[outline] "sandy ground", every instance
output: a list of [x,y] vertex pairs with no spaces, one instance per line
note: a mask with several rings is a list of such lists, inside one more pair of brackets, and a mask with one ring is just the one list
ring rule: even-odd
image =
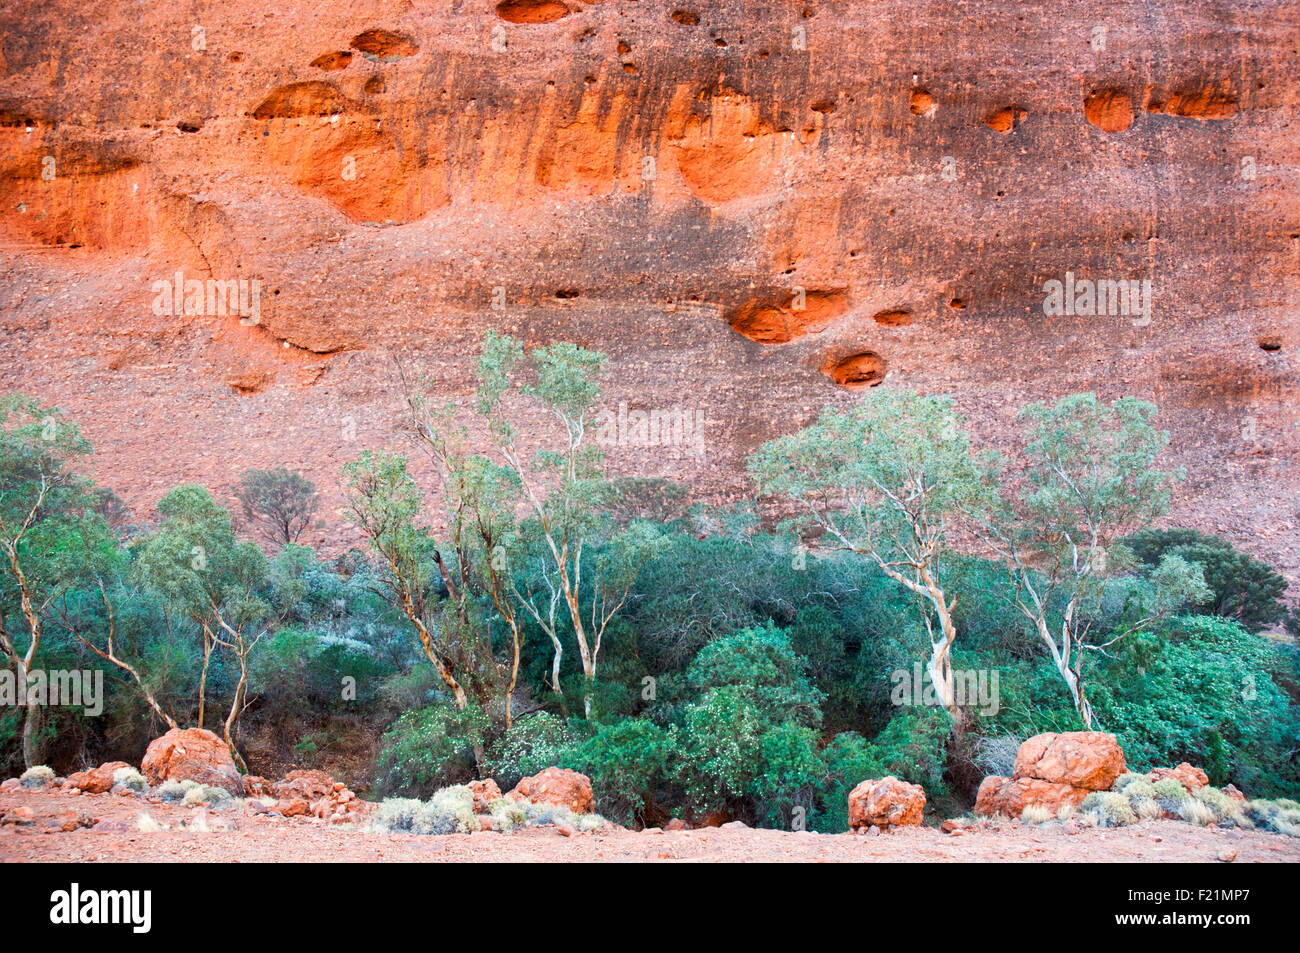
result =
[[[506,834],[488,832],[465,835],[431,836],[377,833],[305,819],[253,813],[249,805],[218,811],[152,803],[132,797],[20,791],[0,794],[0,813],[28,806],[34,815],[29,825],[0,824],[0,862],[249,862],[290,861],[375,862],[570,861],[593,862],[658,861],[730,862],[743,861],[843,862],[948,861],[991,862],[1219,862],[1231,856],[1235,862],[1300,862],[1300,840],[1265,833],[1201,828],[1177,821],[1156,821],[1119,829],[1033,829],[1009,820],[952,835],[933,827],[911,828],[878,835],[796,833],[770,830],[718,829],[672,832],[634,832],[619,828],[568,837],[549,827]],[[50,828],[51,820],[70,811],[96,817],[94,827],[65,832]],[[145,834],[137,829],[137,820],[144,812],[168,829]]]

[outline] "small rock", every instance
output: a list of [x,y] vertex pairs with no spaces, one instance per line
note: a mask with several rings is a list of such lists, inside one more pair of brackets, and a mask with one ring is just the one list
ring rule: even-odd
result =
[[569,825],[565,824],[557,824],[556,829],[559,834],[565,837],[574,837],[578,832],[576,829]]
[[1230,863],[1236,860],[1238,854],[1237,850],[1232,848],[1225,848],[1218,853],[1217,858],[1220,862]]
[[743,830],[749,829],[748,825],[742,821],[738,820],[733,820],[721,825],[720,829]]
[[284,817],[303,816],[310,814],[310,804],[303,798],[293,798],[277,802],[276,808]]
[[494,779],[490,779],[470,781],[468,785],[474,797],[474,809],[477,814],[482,814],[486,813],[491,802],[502,797],[502,794]]
[[20,806],[7,813],[4,820],[8,823],[23,825],[31,824],[34,820],[34,813],[30,807]]

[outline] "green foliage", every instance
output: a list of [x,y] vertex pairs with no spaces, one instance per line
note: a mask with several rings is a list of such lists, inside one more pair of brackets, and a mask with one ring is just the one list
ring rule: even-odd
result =
[[272,612],[264,594],[269,572],[269,561],[254,543],[237,541],[228,511],[219,505],[205,488],[188,484],[169,492],[157,505],[163,520],[157,532],[141,542],[136,571],[140,580],[160,593],[171,609],[217,631],[222,619],[239,628],[263,622]]
[[489,748],[483,769],[497,781],[503,790],[511,790],[523,777],[532,775],[547,767],[556,766],[574,744],[574,739],[562,720],[547,712],[536,712],[519,717]]
[[1128,796],[1115,792],[1091,792],[1080,805],[1079,812],[1087,822],[1100,827],[1113,827],[1130,825],[1139,821]]
[[752,705],[766,722],[773,724],[789,722],[816,728],[821,722],[820,704],[824,695],[811,684],[807,674],[807,662],[794,653],[787,632],[768,623],[715,640],[700,651],[687,671],[687,683],[706,700],[714,692],[725,688],[734,689]]
[[[242,731],[250,750],[349,768],[382,730],[376,787],[430,801],[388,802],[392,830],[477,830],[460,783],[491,775],[504,789],[552,764],[588,774],[601,812],[625,823],[719,811],[763,825],[844,831],[848,792],[861,781],[891,774],[922,786],[943,811],[963,810],[965,750],[981,762],[1033,733],[1083,727],[1030,618],[1018,609],[1007,563],[951,553],[946,540],[957,523],[999,516],[1031,566],[1026,577],[1040,588],[1055,564],[1086,567],[1088,578],[1044,589],[1047,625],[1057,633],[1072,599],[1080,637],[1107,649],[1074,656],[1101,725],[1118,733],[1134,770],[1188,761],[1206,768],[1215,786],[1195,793],[1132,773],[1092,803],[1086,817],[1106,825],[1178,811],[1194,821],[1300,833],[1294,801],[1235,802],[1216,788],[1230,781],[1251,794],[1295,796],[1300,789],[1297,649],[1253,633],[1278,607],[1273,572],[1220,540],[1187,531],[1138,531],[1115,546],[1115,533],[1137,530],[1164,506],[1175,475],[1153,469],[1164,440],[1147,405],[1079,396],[1025,411],[1024,492],[992,502],[991,465],[972,456],[951,401],[882,390],[757,453],[750,464],[764,489],[812,507],[826,532],[810,550],[794,534],[761,531],[752,507],[686,509],[681,487],[654,480],[610,481],[590,436],[603,357],[570,345],[525,352],[517,340],[489,336],[480,370],[479,405],[492,429],[491,457],[471,453],[455,407],[414,406],[443,482],[426,498],[402,455],[371,451],[344,469],[350,505],[372,546],[329,563],[291,542],[270,558],[236,533],[229,514],[202,486],[179,486],[160,501],[157,527],[133,529],[108,495],[75,475],[89,447],[56,412],[25,399],[0,401],[0,530],[37,502],[43,473],[51,484],[16,552],[27,571],[43,634],[35,661],[46,667],[106,668],[108,693],[102,719],[51,709],[30,736],[58,768],[135,757],[163,726],[141,695],[147,689],[183,724],[193,724],[206,630],[265,634],[247,665],[250,705]],[[892,706],[889,675],[929,653],[938,610],[873,559],[909,558],[931,542],[956,629],[953,666],[1000,673],[1000,712],[969,720],[966,746],[949,754],[950,723],[941,710]],[[496,830],[549,822],[587,829],[601,822],[554,807],[499,800],[487,808]],[[20,654],[31,638],[8,559],[0,559],[0,620]],[[563,563],[588,637],[600,630],[599,679],[587,677],[558,572]],[[394,566],[438,657],[467,687],[463,712],[411,629]],[[206,671],[209,696],[231,700],[241,671],[233,652],[214,651]],[[0,709],[0,764],[20,771],[24,712]],[[529,404],[559,426],[537,448],[517,446],[516,410]],[[927,525],[893,506],[886,488],[924,484]],[[512,728],[506,732],[503,702],[514,633],[523,641]],[[138,684],[102,658],[111,620],[115,652],[136,667]],[[1068,542],[1095,525],[1098,558]],[[164,798],[202,800],[193,784],[164,786]],[[565,647],[552,691],[553,636]],[[1187,602],[1211,615],[1177,618]]]
[[427,835],[443,835],[457,833],[468,833],[478,830],[478,822],[474,810],[473,792],[464,784],[439,788],[425,801],[408,798],[387,798],[380,804],[374,824],[381,830]]
[[591,780],[599,813],[620,823],[629,824],[644,821],[646,808],[654,803],[658,790],[665,782],[672,753],[670,734],[646,719],[627,718],[610,724],[597,725],[593,734],[580,744],[559,755],[558,765],[586,774]]
[[1155,568],[1165,556],[1172,555],[1201,566],[1210,592],[1209,597],[1196,602],[1192,607],[1197,613],[1218,615],[1238,619],[1249,631],[1256,631],[1279,620],[1285,612],[1284,596],[1286,589],[1286,580],[1270,566],[1238,550],[1222,538],[1186,528],[1166,529],[1147,528],[1127,537],[1122,541],[1132,552],[1143,569],[1149,571]]
[[1227,778],[1215,777],[1216,783],[1230,780],[1241,789],[1266,796],[1294,791],[1300,783],[1296,764],[1286,756],[1300,734],[1300,712],[1277,682],[1296,683],[1296,655],[1293,647],[1279,646],[1248,632],[1238,624],[1212,615],[1177,619],[1168,629],[1139,638],[1129,653],[1098,672],[1097,710],[1107,724],[1114,725],[1130,764],[1145,768],[1187,762],[1202,763],[1208,750],[1230,767]]
[[114,786],[120,785],[139,794],[148,789],[147,781],[141,773],[132,767],[124,767],[115,771],[113,777]]
[[681,726],[675,726],[672,743],[677,755],[673,779],[684,790],[686,803],[696,812],[724,811],[742,813],[752,810],[748,799],[757,778],[764,768],[760,761],[760,739],[768,726],[761,713],[740,689],[722,688],[709,693],[706,701],[687,706]]
[[475,707],[458,710],[450,706],[435,706],[405,713],[384,733],[380,752],[378,786],[386,793],[410,796],[430,793],[440,788],[465,782],[475,777],[475,749],[482,746],[485,725],[481,714]]

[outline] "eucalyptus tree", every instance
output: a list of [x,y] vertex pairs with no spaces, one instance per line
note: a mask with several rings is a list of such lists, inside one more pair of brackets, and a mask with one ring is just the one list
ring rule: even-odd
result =
[[958,634],[952,617],[957,599],[945,583],[944,565],[952,533],[985,490],[981,472],[951,398],[883,388],[870,391],[860,402],[846,409],[827,409],[818,420],[798,432],[767,442],[748,459],[749,470],[761,492],[790,500],[797,510],[796,520],[820,528],[826,546],[860,555],[921,600],[921,620],[931,645],[926,670],[931,685],[959,734],[966,720],[955,691],[951,654]]
[[990,456],[985,479],[993,491],[984,497],[989,506],[975,515],[974,526],[1007,569],[1014,592],[1011,598],[1049,654],[1085,727],[1094,728],[1096,718],[1086,692],[1086,659],[1114,651],[1125,637],[1149,627],[1171,612],[1209,597],[1201,566],[1169,553],[1148,573],[1149,583],[1111,630],[1096,630],[1106,586],[1126,568],[1125,547],[1116,544],[1126,534],[1149,524],[1168,509],[1172,491],[1182,475],[1179,471],[1158,469],[1155,462],[1170,440],[1168,432],[1155,428],[1156,405],[1126,396],[1106,405],[1090,392],[1064,396],[1053,405],[1037,402],[1022,409],[1018,456],[1009,462]]
[[41,644],[44,618],[50,604],[67,588],[76,573],[79,556],[108,530],[96,510],[98,499],[90,482],[76,472],[76,465],[93,451],[74,423],[64,419],[60,411],[22,394],[0,396],[0,650],[11,667],[23,699],[22,746],[25,765],[40,764],[42,713],[37,695],[26,692]]
[[[584,680],[584,715],[590,719],[601,648],[609,625],[627,605],[639,570],[666,542],[656,526],[637,520],[620,529],[609,514],[619,495],[614,483],[606,476],[604,454],[591,438],[600,388],[596,380],[608,356],[563,341],[526,351],[514,337],[488,332],[479,363],[478,409],[487,422],[494,449],[515,477],[528,515],[520,524],[520,533],[535,541],[541,554],[530,589],[512,588],[515,601],[548,636],[553,646],[551,688],[558,692],[566,622],[576,644]],[[542,410],[558,424],[558,437],[530,451],[509,413],[517,401]]]
[[277,613],[271,592],[269,560],[255,543],[236,540],[230,513],[216,502],[205,488],[190,484],[171,490],[157,505],[163,520],[155,533],[141,542],[136,571],[139,579],[159,593],[171,610],[193,622],[201,636],[202,664],[198,696],[198,727],[203,728],[206,715],[207,683],[211,660],[216,649],[225,649],[234,656],[239,673],[223,728],[223,737],[237,763],[246,770],[234,740],[236,726],[245,706],[249,656],[284,614]]

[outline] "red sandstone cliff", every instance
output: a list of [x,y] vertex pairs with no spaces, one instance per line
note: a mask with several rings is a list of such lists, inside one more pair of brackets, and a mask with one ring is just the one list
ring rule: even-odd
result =
[[[305,470],[337,505],[337,469],[362,449],[391,441],[395,416],[385,354],[395,349],[427,364],[453,396],[468,393],[471,358],[485,327],[508,328],[533,343],[563,337],[610,352],[609,406],[699,408],[707,418],[705,451],[610,448],[621,472],[681,477],[710,499],[748,493],[740,462],[748,450],[878,381],[955,394],[980,436],[996,441],[1021,403],[1084,388],[1157,400],[1189,478],[1172,521],[1224,533],[1300,579],[1296,355],[1300,340],[1300,86],[1295,73],[1300,5],[1293,2],[718,2],[536,0],[282,4],[8,0],[0,23],[0,388],[22,387],[71,411],[97,447],[96,474],[145,516],[166,487],[193,479],[224,490],[245,467],[281,463]],[[1045,281],[1079,278],[1152,281],[1152,318],[1043,314]],[[153,283],[184,277],[262,282],[259,324],[226,315],[156,315]],[[311,541],[337,548],[348,540],[333,514]]]

